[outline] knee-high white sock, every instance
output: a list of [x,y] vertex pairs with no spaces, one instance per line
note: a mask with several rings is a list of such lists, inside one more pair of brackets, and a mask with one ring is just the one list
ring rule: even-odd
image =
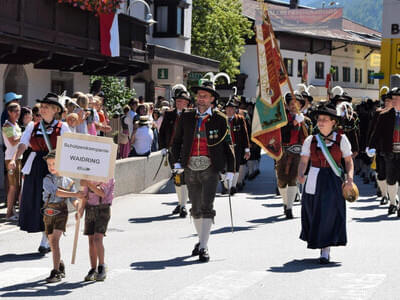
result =
[[194,222],[195,229],[200,240],[200,238],[202,230],[202,220],[204,219],[200,218],[193,218],[193,222]]
[[387,189],[390,200],[390,204],[392,205],[396,205],[396,198],[398,190],[398,185],[396,184],[394,185],[387,185]]
[[201,231],[200,238],[200,244],[199,249],[207,249],[208,242],[210,234],[210,232],[212,224],[212,219],[210,218],[203,218],[202,221]]
[[249,160],[248,163],[249,171],[249,175],[253,174],[255,172],[256,168],[256,161],[254,160]]
[[243,184],[244,179],[247,171],[247,167],[244,163],[244,165],[240,165],[239,171],[238,182],[239,184]]
[[297,191],[298,193],[298,189],[297,185],[295,186],[289,186],[288,185],[286,194],[287,200],[287,209],[291,209],[293,206],[294,201],[296,197]]
[[287,190],[286,186],[285,188],[280,188],[278,187],[280,194],[281,195],[283,204],[287,206]]
[[388,190],[387,188],[387,184],[386,180],[377,180],[377,183],[381,192],[382,196],[383,197],[387,197]]
[[42,232],[42,238],[40,244],[40,246],[47,248],[51,247],[49,245],[47,236],[45,232]]
[[232,182],[232,187],[236,188],[237,182],[238,182],[239,174],[237,171],[234,175]]
[[323,257],[327,259],[329,259],[330,253],[330,247],[324,247],[326,248],[322,248],[321,251],[321,257]]
[[179,203],[179,204],[181,207],[185,207],[187,202],[187,197],[188,193],[187,191],[187,187],[186,185],[182,185],[180,186],[175,186],[176,191]]

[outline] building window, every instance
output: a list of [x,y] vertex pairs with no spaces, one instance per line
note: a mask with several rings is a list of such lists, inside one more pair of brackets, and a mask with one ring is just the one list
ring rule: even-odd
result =
[[356,67],[355,69],[355,83],[358,83],[359,79],[359,75],[358,77],[359,74],[358,71],[359,71]]
[[183,16],[184,10],[184,9],[180,7],[177,7],[177,33],[178,35],[182,35],[184,34],[183,29],[183,20],[184,14]]
[[293,59],[288,58],[284,58],[284,63],[288,76],[293,76]]
[[339,70],[338,66],[332,66],[332,68],[334,72],[332,76],[332,80],[335,82],[338,82],[339,80]]
[[348,67],[343,67],[343,82],[350,82],[350,68]]
[[303,76],[304,60],[298,60],[298,68],[297,77],[302,78]]
[[168,30],[168,6],[157,6],[156,12],[157,20],[156,27],[156,31],[159,33],[166,33]]
[[324,62],[316,62],[315,65],[315,78],[318,79],[324,79]]
[[359,82],[362,83],[363,71],[361,68],[359,71]]
[[368,84],[375,84],[374,79],[372,76],[373,76],[374,72],[374,70],[368,70]]
[[154,0],[155,19],[157,22],[154,27],[153,37],[178,37],[184,35],[184,14],[185,10],[189,5],[186,1],[174,0]]

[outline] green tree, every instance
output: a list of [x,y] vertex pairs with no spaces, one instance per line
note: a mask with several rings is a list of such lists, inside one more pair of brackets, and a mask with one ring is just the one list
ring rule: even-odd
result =
[[128,103],[130,99],[136,96],[136,94],[134,90],[127,87],[125,78],[121,78],[110,76],[91,76],[90,81],[91,79],[91,84],[96,80],[101,80],[102,84],[102,89],[100,89],[104,92],[105,98],[105,104],[107,111],[113,113],[118,112],[122,112],[122,107]]
[[254,33],[251,27],[251,23],[246,17],[242,15],[242,5],[240,0],[193,0],[192,21],[192,35],[191,39],[192,53],[196,55],[202,56],[220,61],[220,70],[229,74],[232,79],[240,72],[238,68],[240,64],[239,60],[244,51],[245,37],[252,37]]

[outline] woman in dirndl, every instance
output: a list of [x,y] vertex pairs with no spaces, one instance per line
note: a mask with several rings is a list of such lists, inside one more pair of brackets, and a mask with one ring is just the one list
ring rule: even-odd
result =
[[[10,168],[15,168],[15,159],[23,154],[26,149],[30,146],[32,151],[28,158],[23,170],[25,174],[24,184],[22,193],[19,216],[19,223],[20,229],[29,233],[42,232],[43,236],[38,251],[43,254],[48,253],[50,249],[47,238],[44,232],[44,225],[41,210],[44,203],[42,199],[43,181],[44,177],[49,173],[46,163],[43,158],[48,152],[56,148],[57,137],[69,131],[67,124],[57,120],[57,115],[63,111],[64,109],[57,95],[50,93],[41,100],[36,101],[41,104],[39,110],[42,121],[29,123],[24,132],[17,150],[10,164]],[[42,134],[44,130],[47,134]]]
[[[319,130],[319,134],[308,136],[303,144],[298,172],[298,180],[302,185],[306,182],[302,198],[302,209],[301,214],[302,228],[300,238],[307,242],[308,248],[315,249],[320,249],[320,254],[319,263],[326,264],[330,262],[330,246],[344,246],[347,244],[346,221],[346,207],[345,200],[342,194],[342,184],[344,176],[341,172],[340,167],[335,169],[332,166],[341,166],[342,157],[344,159],[347,178],[345,182],[345,189],[351,189],[353,181],[353,166],[351,145],[347,137],[343,134],[339,134],[336,129],[339,119],[336,113],[336,109],[328,105],[323,105],[313,114],[317,121],[317,126]],[[305,174],[309,161],[311,161],[311,166],[306,180]]]

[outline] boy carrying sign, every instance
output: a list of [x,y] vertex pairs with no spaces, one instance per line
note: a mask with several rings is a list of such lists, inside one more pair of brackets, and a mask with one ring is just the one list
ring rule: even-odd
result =
[[69,200],[78,211],[79,200],[73,198],[84,198],[86,193],[77,191],[73,180],[67,177],[59,176],[55,167],[55,151],[51,151],[44,158],[46,161],[50,174],[46,175],[43,181],[43,200],[45,203],[43,209],[43,219],[45,227],[45,232],[48,237],[53,257],[53,269],[46,281],[49,283],[53,283],[61,281],[61,279],[65,277],[65,266],[61,258],[59,243],[60,238],[63,232],[65,232],[68,215],[67,200]]
[[114,189],[115,181],[113,177],[106,183],[83,180],[80,181],[80,185],[84,187],[84,191],[86,194],[85,201],[80,208],[79,215],[82,216],[84,210],[86,211],[85,216],[84,235],[88,235],[89,243],[89,252],[91,268],[85,277],[85,281],[105,281],[107,269],[104,260],[104,251],[103,238],[105,235],[110,217],[110,208],[114,195]]

